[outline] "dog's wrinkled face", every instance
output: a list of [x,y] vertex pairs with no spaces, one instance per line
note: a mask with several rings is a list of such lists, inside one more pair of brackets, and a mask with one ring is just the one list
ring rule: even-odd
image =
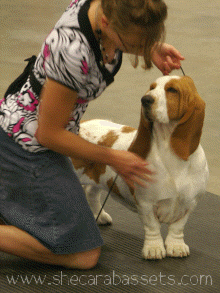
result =
[[180,83],[181,77],[177,76],[163,76],[165,77],[158,78],[155,82],[151,84],[150,89],[142,99],[142,110],[145,117],[146,118],[151,121],[157,121],[160,123],[168,123],[172,120],[177,120],[181,118],[180,115],[181,115],[180,111],[181,95]]

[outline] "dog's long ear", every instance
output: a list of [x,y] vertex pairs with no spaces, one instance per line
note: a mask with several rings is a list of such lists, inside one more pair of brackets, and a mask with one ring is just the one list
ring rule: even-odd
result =
[[188,79],[189,84],[190,82],[190,93],[188,99],[188,106],[186,112],[180,120],[171,137],[171,146],[174,151],[178,156],[184,160],[187,160],[190,155],[196,150],[200,142],[205,114],[205,102],[201,98],[197,92],[195,87],[193,81]]
[[152,127],[152,123],[147,120],[147,119],[143,117],[143,114],[141,110],[141,117],[139,126],[137,132],[136,136],[130,146],[128,150],[136,154],[145,159],[146,159],[151,147],[151,143]]

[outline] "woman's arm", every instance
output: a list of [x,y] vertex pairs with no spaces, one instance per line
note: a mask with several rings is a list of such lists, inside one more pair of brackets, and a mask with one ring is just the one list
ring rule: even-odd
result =
[[134,183],[142,185],[146,185],[142,180],[147,181],[151,181],[151,172],[146,168],[147,164],[143,159],[132,153],[127,151],[116,150],[91,143],[76,135],[66,130],[66,126],[68,122],[71,113],[75,106],[77,99],[77,93],[69,88],[51,79],[47,79],[41,95],[41,105],[38,124],[38,129],[36,133],[36,138],[40,144],[54,151],[71,157],[75,157],[90,161],[109,165],[114,168],[116,172],[120,174],[125,181],[134,189]]

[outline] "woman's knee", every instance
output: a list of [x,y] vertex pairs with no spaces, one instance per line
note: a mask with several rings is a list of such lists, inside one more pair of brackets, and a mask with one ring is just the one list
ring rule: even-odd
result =
[[39,246],[37,250],[39,255],[44,256],[43,258],[44,262],[48,263],[49,264],[60,265],[68,268],[79,269],[90,269],[96,266],[97,263],[99,259],[101,252],[101,247],[96,248],[91,250],[80,252],[75,253],[71,254],[67,254],[63,255],[55,254],[42,245],[40,243]]
[[100,247],[87,251],[81,252],[73,254],[70,255],[69,258],[67,265],[67,267],[71,268],[82,269],[90,269],[96,266],[98,262],[101,252],[101,247]]

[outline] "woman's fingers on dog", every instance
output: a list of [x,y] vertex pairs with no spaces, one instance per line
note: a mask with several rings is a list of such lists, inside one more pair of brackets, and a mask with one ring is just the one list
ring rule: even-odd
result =
[[120,175],[125,182],[131,189],[135,189],[135,186],[134,182],[127,177],[126,176]]
[[122,176],[124,175],[121,176],[128,185],[130,187],[133,189],[136,189],[137,185],[138,185],[144,188],[148,188],[149,186],[149,182],[154,182],[150,180],[145,180],[141,179],[138,177],[133,175],[129,176]]
[[144,163],[143,166],[137,165],[139,166],[134,167],[133,172],[132,172],[128,174],[129,180],[133,182],[133,186],[138,185],[144,188],[148,188],[149,187],[149,183],[153,183],[157,180],[155,179],[156,171],[152,168],[154,167],[147,162]]
[[156,180],[154,176],[152,175],[145,175],[139,174],[141,175],[136,176],[138,175],[134,176],[136,177],[140,180],[137,181],[146,182],[153,182],[151,183],[156,182]]
[[139,185],[140,186],[145,188],[149,187],[149,183],[154,183],[156,181],[154,177],[150,175],[133,175],[132,174],[131,179],[134,183]]
[[135,188],[135,184],[137,184],[143,187],[147,187],[147,183],[155,181],[154,180],[155,171],[153,168],[151,164],[135,154],[127,151],[116,151],[116,160],[114,160],[114,164],[112,164],[113,169],[123,178],[130,187]]
[[133,184],[137,184],[143,187],[148,187],[149,184],[147,183],[152,183],[156,181],[154,177],[155,173],[154,171],[150,170],[144,166],[145,167],[140,167],[136,168],[130,172],[126,173],[122,173],[122,174],[129,182],[133,182]]
[[146,163],[142,165],[144,166],[137,166],[137,169],[135,170],[135,174],[140,177],[144,176],[143,177],[144,180],[145,178],[146,176],[146,180],[147,179],[151,177],[149,175],[153,176],[158,173],[156,171],[153,166],[153,165],[148,162],[144,162]]
[[137,184],[143,187],[143,188],[147,188],[148,187],[146,181],[144,184],[140,179],[133,177],[135,176],[121,176],[127,184],[128,186],[134,190],[136,189]]

